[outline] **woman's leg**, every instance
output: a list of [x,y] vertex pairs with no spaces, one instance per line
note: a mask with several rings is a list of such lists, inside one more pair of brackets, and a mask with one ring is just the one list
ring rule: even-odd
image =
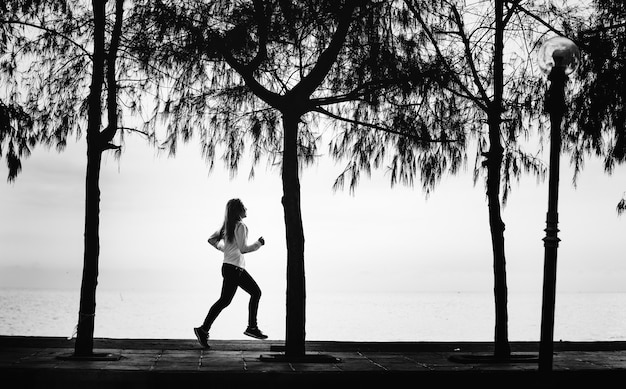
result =
[[261,296],[261,291],[259,287],[255,281],[248,272],[244,269],[241,273],[239,280],[239,286],[250,295],[249,307],[249,311],[248,326],[252,328],[257,327],[257,315],[259,303]]
[[213,305],[210,309],[201,327],[204,331],[208,332],[211,326],[221,311],[231,303],[239,284],[239,279],[242,271],[235,267],[224,264],[222,268],[223,283],[220,297]]

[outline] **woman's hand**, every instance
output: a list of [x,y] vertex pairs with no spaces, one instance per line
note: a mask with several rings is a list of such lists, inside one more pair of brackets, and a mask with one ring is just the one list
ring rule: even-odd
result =
[[263,237],[261,237],[257,240],[263,245],[265,244],[265,241]]

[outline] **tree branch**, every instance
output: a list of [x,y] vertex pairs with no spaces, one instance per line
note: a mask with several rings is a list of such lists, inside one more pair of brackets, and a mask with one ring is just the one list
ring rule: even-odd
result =
[[434,139],[428,138],[428,139],[405,133],[372,123],[362,122],[362,121],[346,118],[335,114],[323,108],[319,107],[315,107],[311,111],[320,113],[326,115],[331,118],[341,121],[353,124],[358,126],[371,128],[375,130],[397,135],[405,137],[411,139],[415,141],[423,142],[438,143],[454,143],[459,141],[455,139]]
[[259,48],[254,58],[245,66],[249,72],[253,72],[259,67],[262,62],[267,56],[267,38],[268,36],[267,19],[264,6],[264,2],[259,0],[255,0],[254,3],[255,14],[255,18],[257,22],[259,38]]
[[310,103],[315,106],[336,104],[351,101],[362,95],[366,94],[366,90],[370,88],[378,89],[379,88],[395,86],[404,83],[409,82],[411,79],[407,77],[405,78],[401,78],[373,81],[369,81],[359,85],[347,93],[330,97],[324,97],[309,99]]
[[115,20],[113,30],[111,34],[111,41],[109,47],[109,51],[107,54],[107,68],[106,77],[108,86],[107,93],[107,111],[108,127],[100,133],[102,144],[110,144],[117,131],[117,123],[118,119],[117,106],[117,90],[116,67],[117,53],[119,46],[122,27],[123,15],[123,6],[124,0],[116,0],[115,11]]
[[520,4],[519,5],[518,3],[517,8],[525,14],[529,16],[537,21],[549,30],[560,36],[564,36],[564,34],[551,25],[541,18],[528,10]]
[[116,145],[111,143],[107,143],[102,146],[102,151],[111,150],[121,150],[122,147],[120,145]]
[[491,103],[491,99],[488,96],[482,84],[477,70],[474,62],[471,50],[470,43],[464,31],[464,24],[462,19],[456,7],[457,6],[452,5],[452,10],[457,24],[459,28],[459,33],[463,42],[466,57],[475,85],[478,89],[482,98],[485,103],[485,106],[487,106]]
[[220,52],[229,66],[239,74],[243,79],[247,87],[251,89],[253,93],[270,106],[277,108],[280,106],[280,95],[265,88],[254,76],[252,71],[244,64],[238,61],[226,47],[226,46],[222,44],[223,48],[220,49]]
[[91,59],[93,59],[93,55],[82,46],[75,41],[69,37],[55,30],[42,26],[23,21],[8,19],[10,20],[4,20],[0,19],[0,24],[18,24],[38,29],[45,31],[58,36],[66,40],[74,45],[82,51]]
[[[574,42],[582,49],[588,49],[588,45],[587,45],[572,37],[568,37],[561,31],[552,26],[537,15],[528,10],[524,7],[518,4],[518,9],[522,11],[525,14],[537,21],[545,27],[550,31],[558,35],[558,36],[565,37],[572,40]],[[612,28],[618,28],[626,26],[626,22],[609,27],[599,27],[599,28],[581,31],[581,35],[592,35],[601,32],[606,31]],[[607,59],[623,64],[626,62],[623,58],[619,58],[612,56],[607,58]]]
[[310,96],[313,92],[322,82],[327,75],[330,69],[335,62],[338,55],[343,46],[346,37],[350,26],[352,22],[352,15],[357,4],[358,0],[349,0],[344,6],[339,17],[339,23],[335,32],[328,46],[320,55],[317,62],[308,75],[305,76],[291,91],[292,94],[300,96]]
[[[406,2],[407,5],[420,24],[422,28],[425,32],[433,45],[437,56],[444,64],[448,72],[452,77],[457,85],[464,93],[456,91],[446,86],[442,86],[446,89],[460,97],[466,98],[474,102],[478,107],[484,111],[487,111],[488,107],[481,99],[473,95],[471,91],[467,87],[460,79],[457,73],[452,69],[450,64],[443,54],[432,32],[415,7],[412,2]],[[458,32],[453,32],[454,34],[458,34]]]
[[516,1],[511,1],[511,7],[509,8],[508,9],[504,19],[503,20],[503,25],[506,26],[510,20],[515,14],[515,10],[519,7],[521,0],[514,0]]

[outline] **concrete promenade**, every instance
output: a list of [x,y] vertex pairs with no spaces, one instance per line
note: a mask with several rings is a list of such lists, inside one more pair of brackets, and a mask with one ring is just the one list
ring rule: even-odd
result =
[[511,342],[514,360],[505,362],[491,360],[492,344],[480,342],[306,342],[307,361],[282,361],[283,342],[268,340],[211,340],[211,350],[203,350],[194,339],[181,340],[163,339],[95,339],[94,352],[108,360],[88,361],[72,359],[74,341],[61,338],[0,336],[0,373],[3,388],[254,388],[356,388],[360,386],[387,388],[456,388],[461,387],[498,388],[563,388],[583,385],[595,388],[622,386],[626,378],[626,342],[555,342],[553,372],[540,374],[537,365],[538,342]]

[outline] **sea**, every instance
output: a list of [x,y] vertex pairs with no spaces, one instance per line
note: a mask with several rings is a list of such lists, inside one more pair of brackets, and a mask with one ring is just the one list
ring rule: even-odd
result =
[[[382,293],[328,292],[308,292],[306,300],[306,339],[337,341],[492,341],[494,337],[494,301],[492,293],[476,292],[396,292]],[[97,291],[97,300],[94,336],[108,338],[161,339],[194,339],[193,327],[200,325],[216,296],[203,296],[190,291],[168,291],[106,290]],[[0,288],[0,335],[19,336],[51,336],[72,338],[75,334],[80,296],[77,290]],[[626,341],[626,293],[556,293],[554,340],[566,341]],[[538,341],[540,336],[541,316],[541,293],[515,293],[508,296],[509,330],[509,341]],[[244,332],[247,322],[247,295],[240,291],[215,322],[210,333],[211,339],[245,339]],[[285,338],[285,293],[263,293],[259,310],[259,326],[271,339],[280,340]]]

